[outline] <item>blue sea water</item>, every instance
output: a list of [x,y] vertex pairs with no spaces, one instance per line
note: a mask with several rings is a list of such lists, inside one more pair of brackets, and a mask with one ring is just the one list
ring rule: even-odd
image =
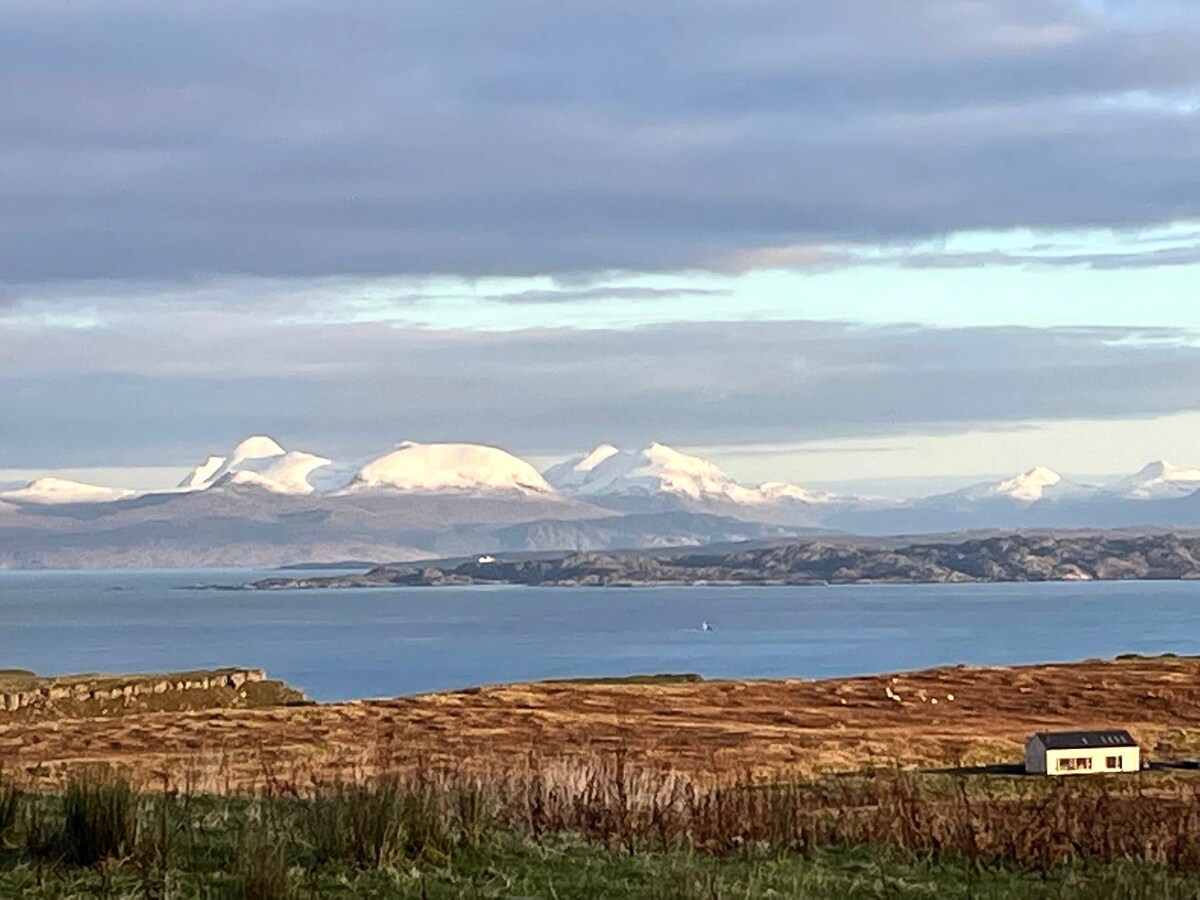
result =
[[226,666],[261,667],[321,700],[379,697],[518,680],[660,672],[697,672],[707,677],[820,677],[901,670],[957,663],[997,665],[1113,656],[1121,652],[1200,654],[1200,582],[1156,582],[767,588],[763,587],[559,588],[479,587],[249,592],[192,591],[185,587],[202,583],[242,584],[268,571],[210,570],[183,571],[0,572],[0,668],[29,668],[43,674],[164,670]]

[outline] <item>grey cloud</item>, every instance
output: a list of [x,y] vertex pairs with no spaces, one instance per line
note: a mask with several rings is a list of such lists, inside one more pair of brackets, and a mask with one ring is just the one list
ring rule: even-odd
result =
[[1195,335],[1163,329],[984,329],[870,328],[806,322],[665,325],[620,332],[548,330],[500,333],[433,332],[376,325],[284,326],[218,319],[184,328],[151,321],[141,331],[61,330],[48,343],[44,334],[0,332],[9,352],[0,358],[0,395],[5,397],[5,427],[0,433],[0,467],[183,463],[251,432],[266,431],[292,445],[348,457],[377,451],[403,439],[484,441],[530,455],[567,453],[607,440],[631,446],[654,438],[694,446],[787,443],[814,439],[960,431],[976,426],[1003,427],[1044,420],[1150,416],[1200,408],[1200,342]]
[[1157,248],[1131,252],[1087,253],[1061,253],[1053,255],[996,251],[953,253],[917,252],[901,256],[897,264],[907,268],[973,268],[987,265],[1065,268],[1080,268],[1102,270],[1190,265],[1200,262],[1200,243],[1186,246]]
[[[842,0],[666,0],[590,0],[564,5],[543,0],[310,4],[286,2],[180,4],[46,1],[6,7],[0,43],[0,271],[8,281],[92,278],[178,279],[206,273],[299,276],[414,273],[493,274],[672,269],[711,265],[762,246],[917,239],[959,229],[1144,225],[1200,216],[1200,119],[1170,101],[1194,92],[1200,80],[1200,12],[1190,5],[1151,0],[1128,6],[1069,0]],[[1152,105],[1107,102],[1129,96],[1152,98]]]

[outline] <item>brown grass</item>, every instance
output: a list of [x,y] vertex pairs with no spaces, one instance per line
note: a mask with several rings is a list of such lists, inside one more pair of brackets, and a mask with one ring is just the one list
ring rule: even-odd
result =
[[760,681],[651,684],[557,683],[503,686],[409,698],[289,708],[134,714],[28,722],[0,719],[0,767],[60,780],[64,771],[95,763],[121,765],[140,783],[151,784],[165,771],[204,790],[250,789],[271,778],[295,781],[350,779],[369,773],[452,767],[462,771],[495,771],[524,758],[575,760],[622,753],[641,767],[730,778],[796,776],[892,765],[931,767],[1016,762],[1031,731],[1048,728],[1129,727],[1152,758],[1186,757],[1200,749],[1200,658],[1138,658],[1010,668],[943,668],[898,675],[812,681]]
[[[201,815],[222,823],[226,838],[235,840],[231,862],[248,896],[270,898],[289,896],[289,861],[302,863],[314,872],[331,866],[361,870],[415,863],[446,864],[459,849],[490,847],[507,835],[537,844],[568,836],[627,855],[679,851],[722,857],[777,858],[827,849],[884,848],[904,859],[947,860],[977,866],[1005,862],[1026,870],[1045,871],[1063,862],[1137,861],[1163,865],[1174,871],[1200,872],[1200,797],[1194,777],[1158,772],[1141,778],[1047,779],[926,775],[896,770],[810,780],[757,781],[746,776],[727,782],[632,767],[621,754],[561,763],[531,758],[513,767],[484,774],[456,769],[426,770],[335,784],[272,782],[248,798],[205,799]],[[138,802],[127,783],[99,771],[72,780],[58,812],[43,794],[26,793],[23,802],[42,819],[26,839],[27,852],[78,865],[172,856],[157,846],[156,816],[178,820],[163,832],[179,854],[187,849],[178,834],[188,831],[190,797],[171,794],[168,807]]]

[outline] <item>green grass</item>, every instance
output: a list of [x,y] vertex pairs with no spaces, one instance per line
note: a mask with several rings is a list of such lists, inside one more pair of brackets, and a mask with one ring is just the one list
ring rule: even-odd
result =
[[[365,869],[333,865],[313,869],[302,865],[285,866],[277,844],[253,847],[260,864],[247,868],[245,863],[223,864],[222,854],[188,861],[193,865],[163,871],[132,862],[100,868],[63,867],[40,871],[28,862],[0,863],[0,897],[53,898],[169,896],[175,898],[425,898],[640,898],[680,900],[723,898],[904,898],[1047,898],[1080,897],[1115,900],[1193,898],[1200,892],[1200,881],[1145,864],[1115,863],[1103,866],[1063,865],[1037,875],[1006,867],[973,868],[962,863],[912,861],[869,850],[821,851],[809,857],[790,856],[777,859],[716,858],[682,852],[627,854],[565,838],[539,843],[508,836],[484,848],[465,850],[438,864],[407,864]],[[236,860],[242,848],[230,847]]]
[[[729,788],[703,795],[690,783],[680,787],[673,824],[663,817],[670,798],[656,782],[651,793],[619,764],[574,770],[566,780],[550,783],[551,770],[533,770],[528,779],[479,782],[424,773],[405,779],[392,775],[356,784],[279,784],[252,798],[133,792],[120,778],[101,772],[79,773],[59,796],[12,790],[0,852],[0,898],[212,898],[222,900],[300,900],[304,898],[649,898],[655,900],[758,898],[1113,898],[1192,898],[1200,896],[1200,863],[1189,831],[1175,850],[1137,823],[1169,814],[1172,802],[1181,822],[1196,822],[1195,793],[1182,784],[1170,801],[1167,781],[1039,785],[1036,796],[1024,797],[1014,781],[913,777],[891,773],[820,783]],[[1037,838],[1029,847],[1014,842],[1029,832]],[[1146,844],[1119,840],[1126,835],[1146,835]],[[1045,856],[1035,849],[1043,843],[1060,849]],[[1000,840],[984,853],[988,831]],[[1055,831],[1077,822],[1081,831]]]

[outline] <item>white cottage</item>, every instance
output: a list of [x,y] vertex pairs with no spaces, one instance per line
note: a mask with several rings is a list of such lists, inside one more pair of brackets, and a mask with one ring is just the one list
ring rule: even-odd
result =
[[1025,768],[1027,773],[1053,775],[1071,775],[1137,772],[1141,768],[1140,748],[1127,730],[1106,730],[1104,731],[1044,732],[1033,735],[1026,743]]

